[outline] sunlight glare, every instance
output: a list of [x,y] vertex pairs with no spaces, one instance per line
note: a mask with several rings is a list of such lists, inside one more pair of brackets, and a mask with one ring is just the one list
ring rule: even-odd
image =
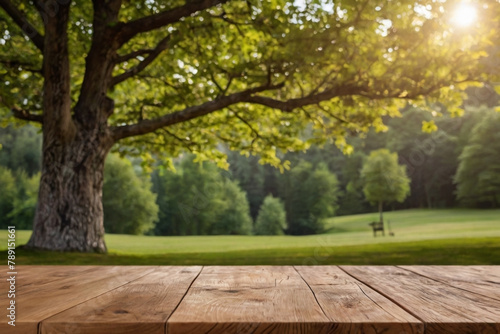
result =
[[476,8],[472,5],[467,3],[462,3],[456,8],[454,12],[451,20],[453,24],[462,27],[466,27],[470,26],[476,22],[477,18],[477,12]]

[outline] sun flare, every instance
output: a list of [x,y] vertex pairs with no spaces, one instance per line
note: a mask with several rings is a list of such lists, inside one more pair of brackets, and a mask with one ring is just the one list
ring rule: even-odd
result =
[[462,27],[467,27],[473,25],[477,20],[477,11],[475,7],[471,4],[467,3],[463,3],[458,5],[452,15],[451,21],[455,25]]

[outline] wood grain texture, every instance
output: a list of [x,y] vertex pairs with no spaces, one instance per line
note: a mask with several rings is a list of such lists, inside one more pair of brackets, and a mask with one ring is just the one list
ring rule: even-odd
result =
[[357,280],[348,275],[337,267],[329,266],[296,266],[295,268],[311,288],[324,312],[335,325],[336,333],[384,333],[388,334],[413,333],[424,333],[424,324],[392,302]]
[[[86,272],[97,272],[100,267],[90,266],[21,266],[16,266],[15,272],[16,280],[15,288],[16,300],[16,306],[21,306],[17,299],[20,296],[27,295],[35,291],[42,289],[45,285],[73,276]],[[9,305],[10,300],[7,293],[2,293],[9,291],[9,285],[6,279],[2,276],[0,283],[0,291],[3,291],[0,295],[0,309],[5,310]],[[22,323],[18,322],[18,326],[23,328],[27,333],[32,332],[36,332],[38,325],[36,321],[30,322],[22,321]],[[11,326],[7,327],[8,325],[2,322],[0,325],[0,334],[8,330],[15,330],[20,333],[23,331],[16,329]],[[19,308],[16,308],[17,314],[19,316]]]
[[435,334],[458,333],[500,333],[500,303],[493,299],[450,286],[435,280],[429,279],[400,268],[386,266],[374,267],[365,267],[343,266],[341,268],[357,279],[363,282],[401,306],[416,317],[426,323],[425,333]]
[[461,289],[482,295],[500,301],[500,266],[413,266],[400,266],[400,268],[414,272],[423,276],[431,278]]
[[[18,266],[16,278],[16,327],[9,326],[6,320],[0,323],[0,333],[45,334],[66,333],[70,334],[157,333],[236,333],[240,334],[281,333],[393,333],[397,334],[442,333],[500,333],[500,266],[411,266],[393,267],[313,266],[309,267],[273,266],[200,267],[98,266]],[[0,293],[0,304],[5,311],[8,300],[6,293]],[[8,285],[3,274],[0,283],[0,291],[8,291]]]
[[[98,266],[17,266],[17,278],[16,285],[19,291],[23,293],[27,293],[34,290],[38,290],[40,287],[53,282],[84,273],[96,272],[100,271]],[[4,298],[3,293],[0,298]]]
[[70,333],[75,334],[107,334],[120,333],[163,334],[165,330],[165,323],[179,303],[202,268],[198,266],[194,267],[178,267],[160,267],[139,279],[73,307],[42,322],[41,329],[42,334]]
[[[142,267],[98,266],[88,267],[87,272],[83,266],[81,272],[72,273],[69,267],[68,274],[50,282],[50,269],[56,272],[65,267],[53,266],[47,266],[46,277],[39,279],[46,284],[29,286],[25,291],[21,289],[16,295],[16,327],[9,326],[6,321],[0,322],[0,333],[5,334],[21,334],[37,333],[38,324],[45,319],[69,308],[136,279],[154,270],[154,267]],[[19,275],[19,283],[23,285],[22,279]],[[42,271],[40,268],[34,271]]]
[[167,323],[167,334],[194,333],[237,333],[241,334],[252,333],[332,333],[332,326],[319,306],[309,288],[295,270],[291,267],[258,266],[224,267],[215,266],[204,268],[179,306]]

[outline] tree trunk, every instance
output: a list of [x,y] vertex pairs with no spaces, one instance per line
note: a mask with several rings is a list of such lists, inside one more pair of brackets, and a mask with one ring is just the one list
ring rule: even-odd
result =
[[112,133],[107,124],[107,119],[113,113],[114,103],[106,94],[114,65],[113,58],[116,50],[112,47],[112,40],[106,28],[109,22],[115,20],[119,7],[119,1],[94,1],[98,14],[94,21],[94,32],[92,46],[86,58],[86,67],[84,79],[77,104],[72,109],[70,67],[67,30],[71,2],[58,3],[54,8],[40,1],[38,8],[43,17],[45,27],[43,69],[44,80],[43,95],[43,146],[42,169],[38,199],[32,235],[27,245],[28,247],[51,250],[89,252],[105,252],[102,198],[103,172],[105,159],[114,141]]
[[379,201],[379,221],[383,223],[383,201]]
[[105,158],[112,145],[111,137],[96,130],[91,132],[85,131],[76,134],[73,140],[66,143],[59,137],[54,137],[53,133],[44,131],[42,172],[38,200],[38,204],[33,229],[33,233],[27,245],[34,248],[63,251],[96,252],[105,252],[102,199],[103,173]]

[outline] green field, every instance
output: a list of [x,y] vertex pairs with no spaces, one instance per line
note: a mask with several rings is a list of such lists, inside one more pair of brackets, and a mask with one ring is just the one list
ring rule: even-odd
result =
[[[395,237],[387,236],[374,238],[368,223],[377,219],[377,214],[366,214],[332,218],[327,221],[327,233],[313,236],[205,236],[167,237],[112,235],[108,234],[105,239],[109,249],[109,255],[47,252],[35,252],[18,249],[18,264],[300,264],[500,264],[500,210],[419,210],[391,211],[385,214],[386,222],[390,221]],[[21,245],[27,242],[30,231],[17,231],[17,244]],[[0,235],[0,249],[6,249],[6,232]]]

